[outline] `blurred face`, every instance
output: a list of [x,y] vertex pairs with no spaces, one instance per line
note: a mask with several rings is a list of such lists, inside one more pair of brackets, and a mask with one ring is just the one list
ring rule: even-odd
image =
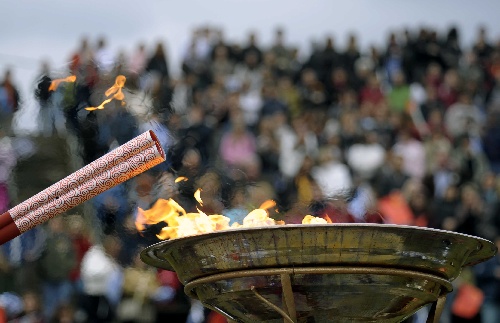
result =
[[395,86],[400,86],[404,84],[404,77],[403,73],[399,72],[394,73],[394,74],[392,79]]
[[400,170],[402,169],[403,165],[403,160],[402,156],[396,155],[394,155],[392,159],[392,162],[395,169],[399,171]]
[[39,303],[38,298],[36,294],[30,292],[24,295],[23,299],[25,310],[28,313],[36,311],[39,309]]
[[488,189],[490,188],[494,188],[496,183],[496,178],[494,174],[493,173],[489,173],[487,174],[486,174],[483,180],[483,186]]
[[316,76],[313,70],[305,70],[302,74],[301,80],[302,78],[302,82],[305,86],[309,86],[315,83],[316,81]]
[[380,85],[379,84],[378,80],[376,76],[373,75],[369,77],[369,83],[370,87],[375,88],[376,88]]
[[186,153],[183,159],[182,163],[184,167],[189,168],[196,168],[200,165],[201,161],[201,158],[198,152],[192,149],[187,152]]
[[456,188],[457,187],[451,186],[446,189],[444,197],[445,197],[445,199],[449,201],[452,200],[456,199],[458,192]]
[[120,242],[117,238],[113,237],[106,237],[104,243],[103,243],[106,253],[110,256],[114,258],[116,258],[121,250],[121,246]]
[[219,59],[222,59],[227,57],[227,50],[225,46],[217,46],[215,52],[215,57]]
[[334,83],[342,83],[347,81],[347,76],[346,72],[342,69],[338,68],[340,69],[335,69],[332,73],[332,79]]
[[476,203],[479,198],[479,196],[476,190],[471,187],[464,187],[462,191],[461,198],[463,203],[467,205],[471,205]]
[[257,55],[255,53],[251,52],[245,56],[245,61],[247,65],[253,67],[257,65]]
[[51,231],[55,233],[59,233],[64,231],[64,226],[63,219],[60,217],[53,217],[49,222],[49,227]]

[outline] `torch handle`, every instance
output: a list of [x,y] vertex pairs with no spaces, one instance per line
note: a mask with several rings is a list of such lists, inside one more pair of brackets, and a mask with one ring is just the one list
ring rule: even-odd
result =
[[[148,134],[152,145],[143,145],[135,154],[130,151],[121,151],[117,148],[110,154],[102,156],[108,158],[107,168],[99,170],[93,170],[91,177],[86,170],[86,176],[77,178],[78,184],[64,185],[57,190],[52,186],[9,210],[0,215],[0,245],[14,238],[22,233],[75,206],[110,188],[131,178],[157,165],[165,160],[165,154],[159,141],[152,130],[142,135]],[[77,171],[73,174],[82,172]]]
[[13,222],[13,220],[9,212],[8,211],[0,215],[0,229],[5,227],[11,223]]
[[11,220],[12,222],[9,224],[5,226],[0,229],[0,246],[9,241],[20,235],[21,233],[19,229],[15,223]]

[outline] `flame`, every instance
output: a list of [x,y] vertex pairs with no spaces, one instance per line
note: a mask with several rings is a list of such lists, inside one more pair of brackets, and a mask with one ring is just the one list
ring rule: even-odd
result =
[[[138,209],[136,220],[136,226],[138,231],[144,231],[148,225],[164,222],[168,225],[156,236],[160,239],[173,239],[235,228],[247,228],[280,225],[284,225],[285,221],[277,221],[271,218],[268,211],[276,206],[276,202],[272,200],[268,200],[262,203],[260,207],[249,212],[243,220],[241,224],[236,222],[229,226],[230,219],[223,215],[217,214],[207,215],[197,207],[197,213],[188,213],[176,202],[172,199],[167,200],[163,199],[159,199],[149,210]],[[307,215],[302,219],[302,224],[323,224],[332,223],[330,216],[318,217]],[[200,196],[202,191],[200,187],[194,194],[195,199],[202,207],[203,203]],[[175,181],[188,180],[184,177],[178,177]]]
[[86,107],[85,110],[90,111],[98,110],[103,109],[104,109],[104,105],[105,105],[113,100],[111,99],[107,99],[103,101],[99,106],[95,107]]
[[262,209],[256,209],[252,211],[243,219],[243,227],[256,227],[265,226],[276,225],[276,223],[274,219],[270,218],[268,213],[266,210]]
[[91,111],[103,109],[104,109],[104,105],[110,102],[114,99],[121,101],[122,101],[122,105],[124,105],[124,95],[122,91],[122,89],[124,86],[126,81],[126,77],[122,75],[118,75],[115,79],[115,84],[105,91],[105,96],[108,97],[112,95],[112,97],[105,100],[98,106],[96,107],[88,107],[84,110]]
[[124,86],[126,81],[126,77],[122,75],[118,75],[115,80],[115,84],[111,87],[105,92],[106,97],[110,97],[114,93],[113,98],[118,100],[122,100],[124,99],[124,95],[122,91],[122,89]]
[[174,182],[177,183],[183,181],[187,181],[188,179],[187,177],[179,176],[181,177],[177,177]]
[[[230,226],[230,219],[224,215],[216,214],[208,215],[197,208],[198,213],[186,213],[184,209],[176,202],[172,199],[167,200],[163,199],[158,199],[156,203],[148,210],[138,209],[136,220],[136,226],[137,230],[142,231],[146,230],[146,225],[150,225],[165,221],[166,225],[157,236],[161,240],[179,238],[233,228],[255,227],[286,224],[282,221],[276,221],[269,217],[268,209],[273,207],[277,204],[271,200],[264,202],[259,208],[252,211],[243,219],[243,224],[235,223]],[[195,199],[202,205],[202,201],[200,197],[201,189],[198,189],[194,195]]]
[[267,200],[263,202],[259,208],[260,209],[268,210],[269,209],[274,207],[275,205],[276,207],[276,202],[272,200]]
[[303,218],[302,223],[303,224],[326,224],[328,223],[327,220],[320,217],[315,217],[311,215],[307,215]]
[[48,90],[51,91],[56,91],[60,83],[65,82],[75,82],[76,80],[76,76],[74,75],[72,75],[65,78],[52,80]]
[[202,189],[200,188],[198,188],[196,192],[195,191],[194,196],[197,202],[202,206],[203,206],[203,202],[201,198],[201,193]]
[[178,213],[171,216],[168,220],[168,226],[163,228],[157,237],[163,240],[168,239],[178,238],[200,234],[214,232],[220,230],[224,230],[229,228],[230,219],[222,215],[207,215],[198,209],[198,213],[188,213],[181,215]]
[[186,212],[178,203],[171,199],[167,200],[163,199],[158,199],[151,209],[145,210],[138,208],[138,211],[135,224],[138,231],[142,231],[145,229],[145,225],[149,225],[154,224],[161,222],[165,222],[170,226],[175,226],[179,224],[176,220],[179,214],[186,214]]

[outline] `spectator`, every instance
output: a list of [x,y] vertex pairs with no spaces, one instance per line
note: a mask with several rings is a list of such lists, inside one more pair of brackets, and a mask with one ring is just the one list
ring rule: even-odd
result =
[[293,118],[300,116],[303,111],[302,109],[301,98],[300,94],[298,90],[295,86],[291,77],[289,76],[284,76],[278,80],[278,97],[285,105],[289,107],[290,116]]
[[455,146],[451,154],[452,167],[457,173],[459,177],[459,185],[471,182],[480,183],[481,179],[487,171],[489,166],[486,158],[483,152],[475,148],[469,137],[465,135],[457,139]]
[[45,247],[46,233],[42,227],[37,227],[26,232],[20,236],[2,245],[1,248],[5,261],[4,268],[6,272],[4,276],[5,282],[8,290],[21,293],[28,289],[35,289],[40,288],[41,278],[37,270],[37,263]]
[[459,97],[458,102],[450,106],[446,111],[444,117],[445,127],[448,135],[453,138],[457,138],[463,135],[479,136],[484,122],[484,118],[479,108],[473,105],[470,95],[466,93],[462,92]]
[[461,84],[461,80],[457,71],[458,70],[451,69],[446,71],[444,75],[444,79],[442,83],[438,89],[438,96],[440,100],[443,104],[445,108],[447,108],[456,102],[457,102],[460,91]]
[[42,303],[39,296],[36,292],[32,291],[28,291],[23,294],[22,298],[23,302],[23,312],[15,319],[8,322],[17,323],[38,323],[49,322],[49,320],[44,318],[42,308]]
[[132,323],[139,322],[143,323],[154,322],[155,312],[153,301],[160,286],[157,279],[156,270],[148,266],[140,260],[139,253],[135,253],[134,260],[132,265],[124,269],[123,278],[123,296],[117,309],[117,319],[121,322],[125,323],[132,322]]
[[290,179],[294,178],[297,174],[306,155],[315,158],[318,152],[318,142],[315,134],[310,131],[308,126],[302,118],[297,118],[292,121],[293,127],[291,127],[285,122],[286,118],[283,113],[278,113],[275,117],[276,131],[280,149],[279,168],[281,173],[285,178]]
[[[318,52],[312,54],[309,62],[310,66],[317,74],[320,80],[325,81],[328,76],[330,72],[342,65],[342,57],[340,53],[336,49],[333,37],[330,36],[326,38],[325,46],[322,52]],[[317,55],[317,58],[314,56]]]
[[377,134],[373,132],[366,133],[364,142],[355,144],[348,149],[346,156],[347,163],[353,171],[355,175],[361,179],[370,180],[378,169],[382,166],[385,161],[386,150],[379,143]]
[[446,189],[442,197],[436,197],[433,201],[431,206],[429,222],[429,227],[440,229],[444,229],[443,225],[446,219],[452,219],[456,214],[459,201],[459,192],[457,186],[450,185]]
[[484,67],[488,61],[489,56],[492,52],[493,48],[488,41],[487,36],[487,32],[485,28],[481,27],[478,32],[478,36],[476,42],[473,47],[473,51],[477,56],[482,66]]
[[387,47],[385,54],[385,70],[388,79],[392,82],[393,76],[397,73],[402,70],[403,58],[403,50],[397,40],[396,34],[392,32],[389,36]]
[[492,108],[486,119],[486,126],[484,132],[483,139],[484,151],[489,161],[491,169],[495,174],[500,175],[500,110]]
[[338,151],[336,151],[331,147],[322,147],[319,154],[318,161],[319,161],[317,166],[312,169],[312,176],[318,184],[324,196],[328,198],[331,198],[335,196],[342,196],[352,188],[353,182],[347,166],[340,161]]
[[214,78],[218,76],[226,77],[232,74],[234,67],[233,63],[229,60],[229,51],[227,47],[223,45],[219,45],[214,48],[214,57],[213,61],[211,65],[211,73]]
[[145,44],[141,43],[139,44],[138,44],[137,48],[133,55],[131,56],[129,64],[129,70],[132,75],[142,75],[146,67],[147,59],[146,47]]
[[283,75],[287,73],[290,67],[290,50],[285,43],[285,30],[281,28],[276,28],[274,36],[274,41],[271,47],[270,52],[274,54],[276,61],[276,66],[279,71],[280,75]]
[[308,205],[314,201],[317,201],[321,199],[322,194],[321,190],[316,181],[313,177],[312,172],[315,165],[314,161],[311,157],[307,156],[303,159],[303,163],[297,175],[294,180],[294,184],[296,193],[295,200],[299,203],[303,203],[304,205]]
[[6,130],[0,127],[0,212],[4,212],[8,210],[10,204],[9,187],[9,182],[11,173],[17,162],[17,158],[16,153],[13,146],[12,139],[6,135]]
[[[260,111],[263,107],[261,93],[255,89],[251,89],[249,82],[245,82],[239,94],[239,104],[242,110],[244,117],[246,125],[251,128],[256,126],[260,115]],[[264,91],[267,87],[262,90]]]
[[63,111],[63,98],[65,89],[64,85],[59,87],[54,91],[49,91],[49,89],[51,82],[50,72],[48,63],[44,63],[42,66],[42,71],[35,94],[35,97],[38,99],[40,111],[40,122],[43,135],[49,137],[56,134],[62,138],[66,133],[66,128]]
[[86,66],[91,64],[91,62],[94,58],[94,53],[88,44],[88,40],[85,36],[81,39],[80,48],[71,56],[70,71],[75,75],[80,71],[85,69]]
[[403,159],[401,155],[390,152],[388,155],[388,163],[383,165],[378,171],[375,175],[373,179],[373,184],[378,197],[383,197],[388,195],[393,192],[401,189],[406,181],[410,178],[403,170]]
[[260,162],[262,170],[263,176],[268,176],[272,177],[279,173],[279,166],[280,150],[279,141],[276,135],[275,129],[273,121],[275,117],[271,116],[261,119],[259,126],[258,133],[256,140],[257,152],[260,158]]
[[70,274],[70,280],[73,286],[73,290],[77,293],[81,293],[81,279],[80,274],[81,263],[85,254],[92,246],[91,242],[91,238],[89,234],[89,230],[85,224],[83,218],[79,215],[73,215],[68,217],[67,221],[68,225],[68,230],[72,243],[74,252],[75,264]]
[[459,63],[460,58],[462,53],[461,47],[459,41],[460,36],[457,27],[451,27],[446,35],[446,39],[443,45],[442,52],[442,59],[445,66],[449,68],[457,68]]
[[220,155],[222,160],[227,167],[234,170],[238,169],[246,173],[250,171],[254,171],[254,167],[258,164],[257,150],[256,143],[256,139],[254,135],[246,129],[245,123],[242,114],[236,114],[231,121],[231,129],[222,136],[220,143]]
[[390,109],[396,112],[402,112],[406,111],[410,98],[410,89],[406,82],[405,77],[402,71],[398,71],[393,73],[391,80],[392,82],[392,86],[387,96],[388,102]]
[[96,63],[101,73],[109,73],[115,66],[115,59],[111,51],[107,47],[106,41],[104,37],[98,39],[95,55]]
[[413,138],[407,129],[400,130],[400,135],[398,139],[393,147],[394,153],[400,155],[403,159],[403,168],[406,174],[411,177],[419,178],[423,178],[426,172],[425,163],[425,152],[424,147],[421,142]]
[[257,43],[257,38],[256,34],[253,32],[249,34],[248,43],[247,47],[243,48],[242,55],[247,61],[247,57],[255,57],[255,63],[256,65],[260,65],[262,63],[263,59],[263,54]]
[[83,286],[83,292],[81,302],[82,309],[86,315],[89,322],[112,322],[115,317],[116,307],[121,296],[121,284],[122,270],[116,261],[120,248],[120,242],[115,236],[105,236],[102,245],[94,245],[85,255],[82,261],[81,268],[81,274]]
[[233,75],[234,79],[240,87],[244,83],[248,82],[251,90],[256,90],[260,91],[262,85],[263,79],[262,70],[261,66],[259,62],[259,57],[256,51],[249,50],[244,53],[244,62],[241,64],[237,64],[234,70],[234,74]]
[[14,115],[17,111],[19,107],[20,99],[19,93],[16,87],[13,83],[11,70],[7,69],[5,72],[4,77],[0,85],[0,128],[8,135],[10,135],[12,131],[12,122]]
[[77,264],[75,252],[70,236],[66,233],[64,219],[59,217],[50,220],[48,225],[46,245],[39,260],[39,265],[40,275],[43,279],[42,287],[44,304],[43,305],[43,313],[46,320],[51,319],[60,305],[71,302],[74,293],[70,279],[70,274]]
[[205,113],[201,107],[197,105],[191,107],[186,119],[186,125],[179,131],[178,135],[180,142],[178,146],[180,155],[182,156],[184,152],[191,148],[196,149],[200,155],[201,160],[204,165],[208,163],[212,156],[210,148],[211,146],[211,138],[213,130],[205,124]]
[[457,208],[454,218],[450,219],[445,219],[444,229],[458,232],[471,235],[486,237],[485,234],[487,229],[486,225],[486,210],[482,202],[481,197],[477,188],[475,185],[464,185],[461,191],[460,202]]
[[149,59],[146,65],[146,72],[152,73],[159,77],[162,81],[164,80],[168,80],[169,76],[169,67],[168,69],[166,54],[162,43],[157,43],[155,53]]
[[360,101],[359,99],[360,104],[369,104],[376,105],[380,103],[384,100],[384,96],[380,87],[380,83],[375,75],[373,74],[368,77],[368,81],[365,87],[362,88],[360,94]]
[[354,34],[350,34],[348,37],[347,47],[345,51],[342,56],[343,65],[347,68],[348,75],[349,74],[352,78],[354,75],[354,66],[355,62],[359,59],[360,55],[360,53],[358,49],[357,38]]
[[77,318],[78,318],[77,314],[74,308],[71,304],[64,304],[60,306],[59,306],[54,317],[50,322],[53,323],[72,323],[78,320]]

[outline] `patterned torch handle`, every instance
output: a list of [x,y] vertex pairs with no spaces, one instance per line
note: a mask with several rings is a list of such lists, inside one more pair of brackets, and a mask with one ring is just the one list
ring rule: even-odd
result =
[[[27,231],[57,215],[68,210],[113,187],[157,165],[165,160],[165,155],[159,143],[153,133],[154,138],[153,146],[145,149],[126,160],[120,159],[122,161],[111,168],[103,170],[93,177],[64,193],[57,192],[52,199],[43,205],[35,207],[29,206],[24,208],[32,210],[22,215],[16,214],[12,214],[12,209],[0,216],[0,224],[4,225],[0,229],[0,245]],[[29,200],[22,202],[26,204]]]
[[[101,173],[109,170],[115,166],[126,161],[129,158],[154,145],[157,140],[155,134],[151,131],[147,131],[124,144],[80,169],[54,184],[20,204],[12,208],[9,212],[13,218],[18,218],[48,203],[55,198],[75,188],[77,188],[82,184]],[[2,222],[0,219],[0,228],[3,228]]]

